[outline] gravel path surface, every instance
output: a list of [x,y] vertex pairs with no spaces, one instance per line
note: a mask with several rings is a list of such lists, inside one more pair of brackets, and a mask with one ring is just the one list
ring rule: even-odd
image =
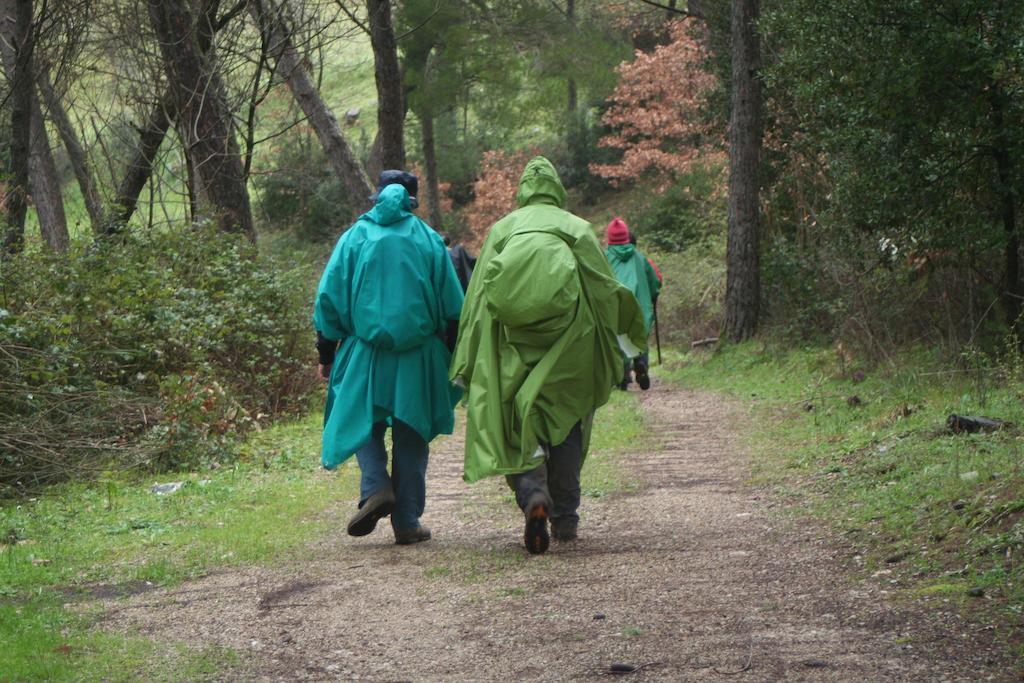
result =
[[326,514],[337,515],[339,530],[282,566],[225,570],[177,587],[109,602],[104,627],[170,641],[228,646],[243,653],[243,665],[232,674],[242,680],[493,681],[604,680],[617,677],[612,668],[636,669],[620,678],[633,681],[938,681],[1019,680],[1006,656],[986,631],[940,610],[893,605],[884,579],[856,579],[848,571],[855,551],[815,525],[776,514],[777,500],[747,483],[749,454],[743,453],[727,426],[742,421],[744,414],[715,396],[658,385],[640,398],[656,447],[622,455],[623,465],[640,482],[636,492],[583,500],[580,539],[531,558],[521,547],[521,518],[502,482],[493,479],[470,487],[461,482],[461,437],[434,442],[428,482],[428,507],[424,522],[434,530],[434,540],[413,547],[395,547],[387,523],[363,540],[345,536],[344,525],[355,504],[344,500]]

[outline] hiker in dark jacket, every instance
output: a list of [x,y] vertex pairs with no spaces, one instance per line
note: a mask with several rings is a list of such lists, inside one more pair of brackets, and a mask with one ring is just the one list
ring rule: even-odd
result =
[[469,284],[476,262],[476,258],[471,255],[461,244],[457,244],[448,248],[452,262],[459,280],[464,292],[468,290]]

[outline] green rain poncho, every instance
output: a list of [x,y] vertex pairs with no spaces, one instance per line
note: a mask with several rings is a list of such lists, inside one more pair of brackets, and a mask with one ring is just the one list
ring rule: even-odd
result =
[[[487,476],[519,473],[536,467],[538,443],[560,444],[574,425],[607,401],[612,387],[622,376],[620,343],[635,353],[646,347],[643,319],[634,295],[615,279],[589,224],[561,208],[566,196],[555,169],[547,159],[538,156],[528,163],[520,180],[517,200],[520,208],[493,225],[479,257],[467,294],[451,375],[468,387],[464,480],[471,482]],[[589,428],[584,431],[584,453],[589,440]]]
[[609,245],[605,253],[617,279],[634,293],[643,312],[647,334],[652,329],[654,317],[653,299],[657,297],[660,290],[661,284],[646,257],[642,254],[631,244]]
[[323,434],[322,465],[331,470],[369,441],[373,423],[392,417],[410,425],[427,443],[440,433],[451,433],[454,426],[454,407],[461,393],[447,378],[450,355],[442,339],[449,319],[458,319],[464,295],[441,237],[408,210],[410,196],[404,187],[394,184],[386,186],[379,194],[375,207],[361,217],[339,240],[321,278],[315,303],[314,324],[326,338],[340,341],[330,377]]

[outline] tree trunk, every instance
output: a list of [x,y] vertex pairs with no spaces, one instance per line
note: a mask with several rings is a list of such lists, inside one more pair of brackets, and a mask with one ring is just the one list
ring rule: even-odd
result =
[[336,118],[330,108],[325,104],[304,65],[301,57],[292,45],[288,28],[280,13],[276,11],[269,0],[254,0],[250,5],[253,16],[266,36],[270,55],[277,60],[277,72],[285,78],[292,93],[314,129],[331,165],[347,191],[354,215],[360,213],[373,189],[367,177],[343,136]]
[[759,244],[759,171],[762,136],[761,121],[761,95],[758,71],[760,67],[759,42],[756,27],[759,0],[732,0],[731,25],[732,49],[731,108],[729,138],[729,170],[726,315],[725,332],[729,340],[738,341],[751,337],[757,331],[760,299]]
[[371,42],[374,54],[376,88],[378,95],[378,135],[381,145],[381,169],[405,169],[404,131],[403,81],[398,59],[396,42],[391,13],[391,0],[366,0]]
[[1005,285],[1003,290],[1002,301],[1008,328],[1020,333],[1022,307],[1024,307],[1024,288],[1021,281],[1020,252],[1020,241],[1016,216],[1017,197],[1013,185],[1014,172],[1004,114],[1007,103],[1007,96],[999,85],[991,84],[989,88],[989,96],[992,124],[995,131],[994,157],[998,181],[998,195],[1000,203],[1000,214],[1006,239],[1004,253]]
[[47,66],[37,62],[36,75],[37,86],[52,120],[57,128],[72,165],[86,208],[94,234],[102,234],[104,222],[103,215],[103,205],[87,155],[80,142],[78,134],[68,115],[67,111],[52,84]]
[[173,94],[169,89],[164,95],[160,103],[155,106],[139,130],[139,142],[118,189],[111,213],[104,225],[104,233],[109,234],[117,233],[127,225],[136,209],[139,195],[151,177],[153,164],[172,121],[176,114]]
[[[41,235],[48,246],[56,252],[66,251],[69,241],[66,218],[64,210],[60,178],[52,154],[36,87],[32,59],[22,73],[28,80],[30,121],[29,125],[28,192],[35,206]],[[15,73],[21,67],[15,45],[16,41],[12,33],[12,26],[9,20],[5,22],[3,41],[0,45],[4,67],[11,83],[15,82]],[[16,96],[12,88],[12,97]],[[5,17],[12,16],[5,12]],[[31,13],[31,3],[28,9]]]
[[[567,107],[570,125],[574,122],[578,103],[577,85],[575,79],[570,75],[567,80]],[[576,25],[575,6],[575,0],[567,0],[566,5],[566,14],[570,29],[574,34]]]
[[57,253],[66,251],[70,242],[62,197],[60,176],[54,161],[38,96],[33,81],[32,86],[31,115],[31,132],[29,166],[29,189],[36,212],[42,237],[48,246]]
[[425,169],[424,188],[429,209],[428,221],[435,231],[443,231],[443,214],[440,202],[439,182],[437,174],[436,146],[434,134],[434,117],[432,112],[425,111],[421,113],[422,147]]
[[202,48],[200,35],[204,30],[193,17],[187,0],[149,0],[150,17],[158,40],[170,88],[186,133],[186,153],[191,154],[197,177],[217,214],[216,219],[220,229],[226,232],[241,232],[254,242],[255,236],[247,188],[244,181],[241,159],[233,128],[231,114],[226,105],[223,84],[214,62]]
[[[138,144],[117,192],[112,212],[104,226],[104,233],[110,234],[118,232],[129,222],[137,207],[139,195],[151,177],[153,164],[168,130],[178,117],[174,90],[168,88],[138,131],[140,136]],[[201,23],[197,35],[200,51],[205,55],[211,48],[214,31],[210,18],[217,0],[211,0],[206,6],[204,14],[206,21]],[[191,157],[186,148],[183,153],[191,175]],[[196,220],[194,211],[189,219]]]
[[29,171],[29,143],[31,136],[31,113],[33,94],[33,86],[30,74],[33,48],[32,31],[33,16],[32,0],[3,0],[0,22],[3,26],[3,41],[12,46],[14,59],[9,80],[11,87],[8,99],[11,113],[10,127],[8,179],[3,205],[6,216],[6,226],[3,242],[4,253],[20,253],[24,247],[24,227],[27,210],[27,202]]

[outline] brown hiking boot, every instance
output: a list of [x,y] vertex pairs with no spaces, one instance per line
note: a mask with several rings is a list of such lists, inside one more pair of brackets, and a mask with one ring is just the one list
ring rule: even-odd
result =
[[394,507],[395,498],[392,490],[389,486],[372,495],[360,504],[359,511],[353,516],[348,525],[347,531],[350,536],[364,536],[371,533],[380,519],[389,515]]
[[550,538],[547,526],[549,513],[547,497],[539,493],[532,496],[524,512],[525,516],[524,543],[529,553],[534,554],[542,554],[549,548]]
[[431,531],[425,527],[421,525],[411,529],[394,529],[395,542],[399,545],[409,545],[425,541],[430,540],[431,536]]

